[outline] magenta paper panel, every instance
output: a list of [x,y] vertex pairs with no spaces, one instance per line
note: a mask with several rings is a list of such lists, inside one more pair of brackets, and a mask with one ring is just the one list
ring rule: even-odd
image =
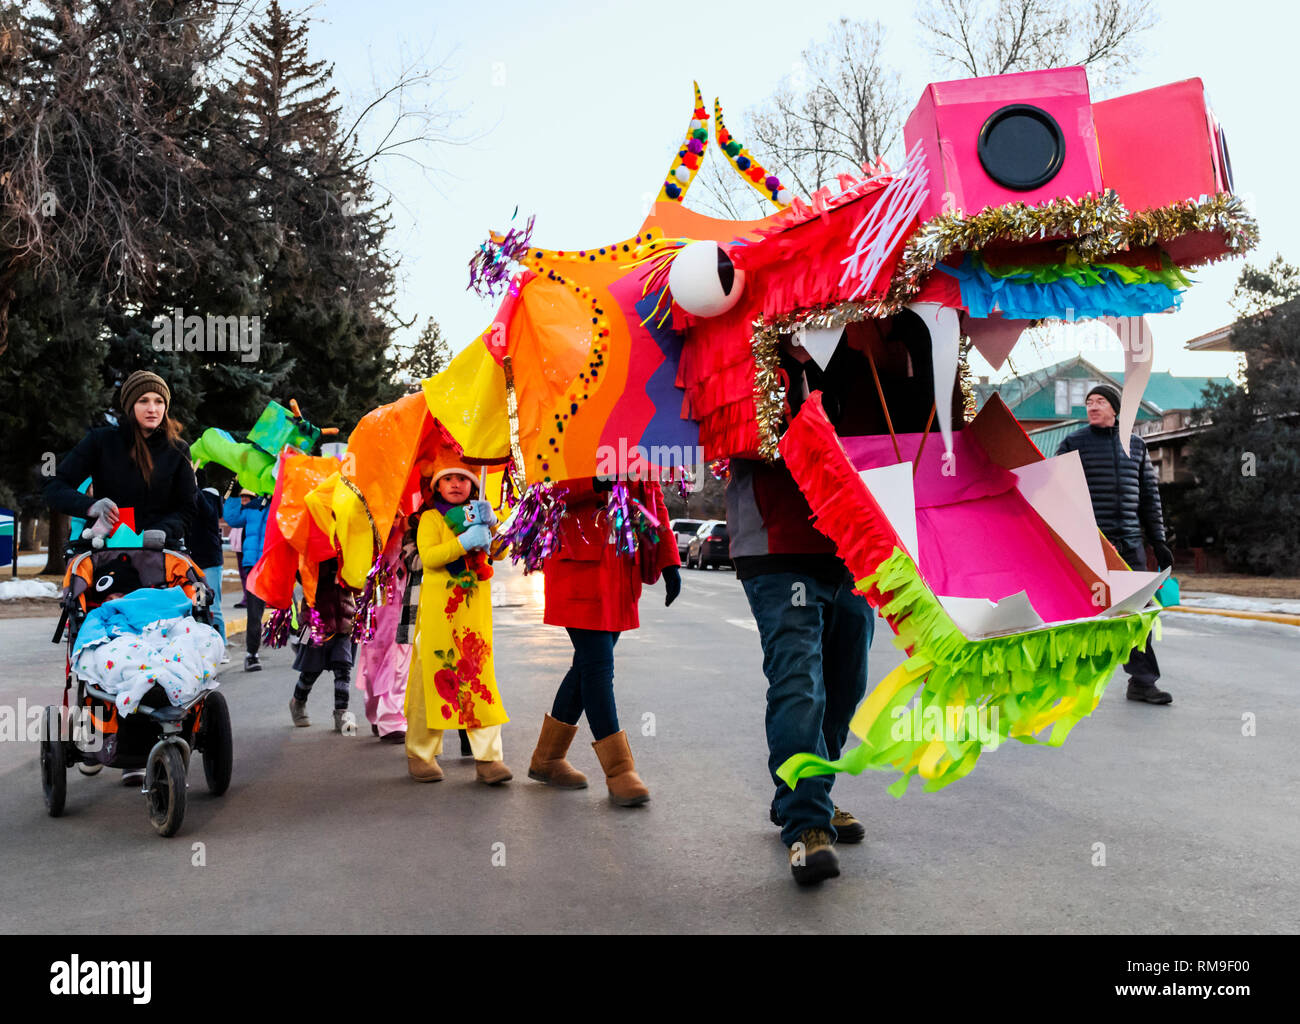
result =
[[[1015,475],[991,462],[972,434],[955,432],[951,475],[943,475],[944,453],[937,433],[927,441],[915,481],[920,572],[936,594],[958,597],[979,597],[997,600],[1025,590],[1036,610],[1048,622],[1095,616],[1098,610],[1086,581],[1078,575],[1045,523],[1016,489]],[[888,434],[841,438],[855,468],[859,471],[897,463]],[[915,456],[922,434],[897,435],[904,461]]]
[[996,496],[918,511],[918,530],[922,561],[919,570],[936,594],[959,597],[980,597],[996,600],[1025,590],[1039,616],[1049,622],[1096,616],[1100,608],[1092,603],[1092,593],[1084,580],[1079,576],[1043,522],[1017,491]]

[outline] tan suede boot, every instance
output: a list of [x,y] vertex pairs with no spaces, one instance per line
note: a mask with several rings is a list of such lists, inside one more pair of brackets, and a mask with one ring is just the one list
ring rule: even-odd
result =
[[588,782],[586,776],[574,768],[566,759],[567,751],[577,732],[577,726],[564,723],[546,713],[536,748],[533,753],[528,773],[529,778],[558,788],[571,789],[587,788]]
[[618,806],[631,807],[642,805],[650,800],[649,791],[636,772],[625,731],[620,731],[594,743],[593,747],[605,773],[610,801]]
[[444,776],[441,768],[436,759],[429,763],[422,760],[408,755],[408,772],[411,778],[418,782],[434,782],[442,780]]
[[477,761],[475,763],[477,781],[490,785],[497,785],[509,781],[514,777],[503,761],[493,761],[489,762]]

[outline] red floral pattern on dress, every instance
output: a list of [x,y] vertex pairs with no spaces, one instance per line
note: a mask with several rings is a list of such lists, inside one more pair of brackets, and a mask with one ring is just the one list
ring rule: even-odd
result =
[[440,650],[433,652],[443,663],[443,668],[434,674],[434,683],[438,694],[447,702],[443,707],[444,717],[450,718],[452,709],[459,708],[461,727],[468,729],[481,728],[482,724],[475,710],[475,699],[484,704],[490,705],[495,703],[492,691],[481,679],[483,669],[491,655],[491,646],[481,634],[467,628],[463,632],[452,630],[454,649],[447,651]]
[[475,575],[472,571],[466,570],[450,578],[446,586],[450,593],[444,611],[446,618],[451,621],[462,603],[467,603],[477,589],[477,584]]

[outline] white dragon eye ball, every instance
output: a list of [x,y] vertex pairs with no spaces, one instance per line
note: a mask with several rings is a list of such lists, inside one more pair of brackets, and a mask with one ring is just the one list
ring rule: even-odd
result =
[[745,272],[734,265],[725,248],[713,241],[697,241],[689,244],[675,256],[669,271],[668,282],[673,300],[689,314],[701,317],[713,317],[723,314],[735,306],[743,292]]

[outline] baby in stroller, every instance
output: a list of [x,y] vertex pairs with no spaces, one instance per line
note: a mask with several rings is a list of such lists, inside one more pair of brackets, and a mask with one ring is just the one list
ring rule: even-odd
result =
[[54,817],[62,812],[66,768],[71,765],[121,767],[125,782],[145,782],[155,827],[163,835],[173,834],[183,816],[185,775],[191,749],[202,750],[210,790],[218,794],[228,786],[230,771],[230,719],[215,677],[225,646],[211,623],[211,592],[199,568],[184,554],[160,549],[107,548],[83,553],[70,563],[65,577],[64,614],[54,639],[57,643],[68,624],[68,659],[64,714],[73,707],[92,730],[79,729],[75,737],[56,721],[60,708],[51,708],[50,744],[43,744],[42,768],[48,808]]

